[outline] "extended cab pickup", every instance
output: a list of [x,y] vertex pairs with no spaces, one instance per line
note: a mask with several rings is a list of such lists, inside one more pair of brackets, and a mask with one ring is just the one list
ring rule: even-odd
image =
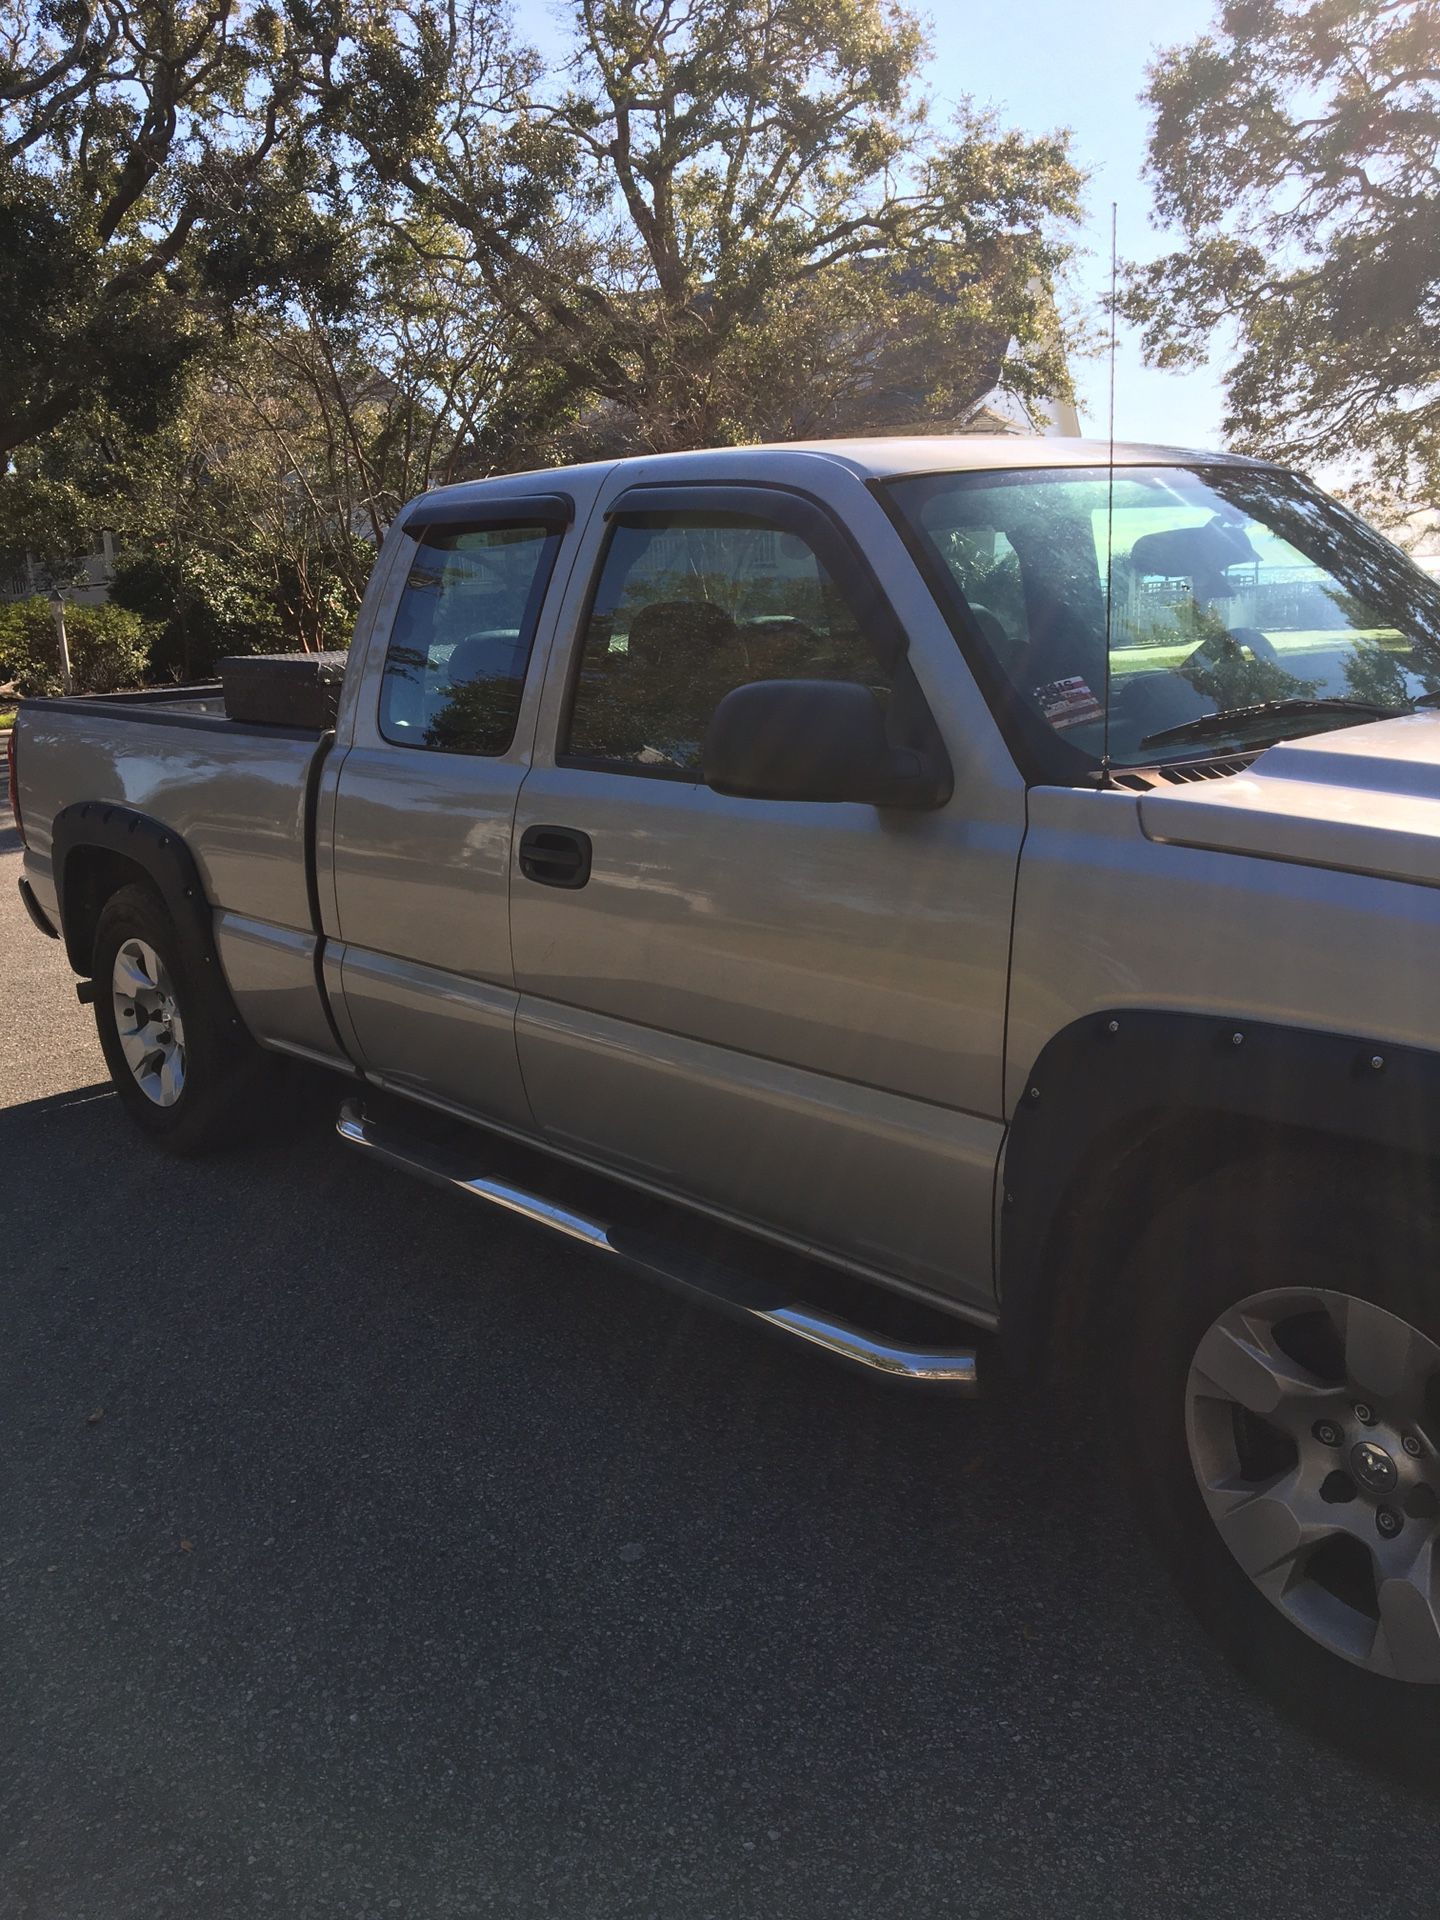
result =
[[[1294,474],[1230,456],[1057,440],[918,439],[694,452],[489,480],[431,492],[402,512],[375,564],[332,715],[322,665],[276,662],[273,712],[217,688],[23,703],[12,764],[31,917],[63,938],[123,1102],[155,1140],[186,1152],[224,1139],[266,1099],[265,1061],[292,1054],[349,1079],[340,1132],[360,1149],[540,1220],[779,1329],[896,1376],[974,1387],[973,1329],[998,1333],[1016,1371],[1079,1353],[1136,1457],[1148,1510],[1197,1604],[1224,1639],[1351,1720],[1420,1727],[1440,1678],[1440,1308],[1432,1169],[1440,1149],[1440,712],[1440,593],[1395,548]],[[959,1335],[922,1343],[893,1330],[897,1294]]]

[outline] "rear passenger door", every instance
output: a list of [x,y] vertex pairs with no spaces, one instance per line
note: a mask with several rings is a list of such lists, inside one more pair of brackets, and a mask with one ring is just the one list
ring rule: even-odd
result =
[[[609,505],[570,672],[548,686],[534,766],[520,793],[512,906],[521,1066],[535,1116],[555,1142],[798,1240],[981,1302],[990,1296],[990,1207],[999,1137],[1001,1051],[1010,909],[1024,810],[1018,775],[1006,794],[958,763],[955,799],[934,813],[882,812],[870,806],[721,797],[700,782],[700,744],[714,706],[732,687],[767,678],[828,678],[867,684],[882,701],[896,745],[932,725],[924,680],[962,667],[947,633],[941,661],[912,655],[892,609],[838,523],[812,500],[771,487],[635,488]],[[853,483],[876,539],[898,546],[878,507]],[[567,842],[586,870],[564,870]]]
[[511,827],[534,721],[536,686],[527,678],[572,504],[568,497],[549,495],[421,504],[406,520],[413,541],[388,638],[373,645],[349,717],[351,740],[331,796],[334,934],[326,964],[338,970],[341,1007],[363,1065],[387,1083],[526,1129],[532,1124],[516,1060],[513,1027],[516,999],[507,924]]

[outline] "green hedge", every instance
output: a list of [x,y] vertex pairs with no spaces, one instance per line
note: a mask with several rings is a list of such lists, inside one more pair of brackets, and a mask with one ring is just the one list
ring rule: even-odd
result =
[[[131,611],[112,605],[96,607],[67,604],[64,612],[75,692],[103,693],[141,685],[149,664],[153,631],[149,624]],[[0,605],[0,690],[12,684],[20,696],[61,693],[62,689],[57,638],[51,604],[45,597],[37,596]]]

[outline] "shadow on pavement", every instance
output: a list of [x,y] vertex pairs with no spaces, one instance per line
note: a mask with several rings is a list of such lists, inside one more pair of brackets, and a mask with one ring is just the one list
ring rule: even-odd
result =
[[17,1105],[0,1107],[0,1164],[13,1164],[26,1158],[33,1146],[29,1136],[36,1122],[67,1113],[73,1109],[117,1100],[113,1087],[107,1078],[90,1086],[66,1091]]

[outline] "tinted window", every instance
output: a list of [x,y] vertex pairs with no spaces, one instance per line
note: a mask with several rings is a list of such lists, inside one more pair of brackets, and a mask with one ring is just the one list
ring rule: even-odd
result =
[[688,513],[666,516],[644,526],[617,526],[606,554],[589,619],[564,749],[571,755],[669,772],[698,773],[701,744],[714,706],[735,687],[772,678],[821,678],[861,682],[884,696],[886,680],[850,609],[809,543],[796,535],[738,515]]
[[379,721],[382,737],[397,744],[482,754],[503,753],[513,737],[534,631],[559,537],[541,527],[465,529],[427,528],[407,579],[389,644],[382,683]]

